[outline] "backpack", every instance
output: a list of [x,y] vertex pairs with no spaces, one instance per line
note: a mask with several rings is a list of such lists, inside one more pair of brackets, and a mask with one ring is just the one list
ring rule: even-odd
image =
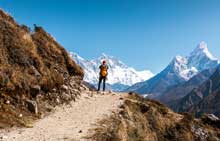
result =
[[103,65],[101,67],[100,65],[101,72],[100,70],[100,74],[102,77],[106,77],[108,74],[107,69],[109,68],[107,66]]

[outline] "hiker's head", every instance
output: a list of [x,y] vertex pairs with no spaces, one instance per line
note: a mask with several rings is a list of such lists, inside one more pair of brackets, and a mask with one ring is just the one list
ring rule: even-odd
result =
[[106,63],[105,59],[103,62],[102,60],[102,64],[106,64]]

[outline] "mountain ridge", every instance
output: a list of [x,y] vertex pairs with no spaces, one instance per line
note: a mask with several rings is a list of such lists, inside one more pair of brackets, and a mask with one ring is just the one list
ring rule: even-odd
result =
[[126,91],[134,91],[141,94],[155,94],[156,96],[160,95],[164,92],[170,87],[183,83],[187,81],[198,73],[206,69],[210,68],[214,68],[219,64],[219,60],[211,55],[211,54],[208,50],[207,44],[203,41],[190,53],[190,55],[185,57],[179,56],[174,57],[167,67],[159,73],[150,79],[146,81],[139,83],[135,84],[127,89]]
[[214,73],[215,69],[207,69],[197,74],[190,79],[184,83],[177,85],[175,85],[169,88],[159,97],[157,99],[162,102],[168,105],[169,105],[170,102],[175,101],[185,96],[191,91],[195,88],[202,84],[204,82]]
[[[181,112],[192,112],[199,116],[203,113],[209,113],[216,114],[218,117],[220,114],[220,109],[216,106],[220,103],[219,99],[216,98],[219,97],[220,91],[219,87],[220,85],[220,66],[218,66],[215,70],[213,74],[203,83],[188,93],[187,95],[180,99],[176,101],[175,101],[169,105],[174,111]],[[211,101],[216,101],[214,102],[209,102]],[[216,108],[214,108],[214,104],[215,106]]]
[[[95,59],[89,60],[87,60],[81,57],[77,54],[72,52],[70,52],[70,55],[76,62],[78,64],[84,69],[85,73],[84,81],[86,81],[94,85],[97,85],[98,81],[99,73],[99,65],[101,65],[102,60],[106,60],[109,67],[109,73],[107,81],[110,89],[112,87],[113,90],[115,90],[119,91],[124,89],[130,86],[135,83],[146,80],[153,76],[153,74],[148,70],[141,71],[137,71],[133,68],[128,66],[121,61],[115,57],[107,55],[103,53],[102,54],[101,56]],[[116,87],[118,86],[122,85],[121,86],[123,85],[123,88]]]

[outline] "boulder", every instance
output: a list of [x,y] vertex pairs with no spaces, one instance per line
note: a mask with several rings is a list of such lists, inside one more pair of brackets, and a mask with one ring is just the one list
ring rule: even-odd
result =
[[35,114],[38,114],[38,106],[36,101],[28,100],[25,102],[27,103],[27,107],[29,111]]

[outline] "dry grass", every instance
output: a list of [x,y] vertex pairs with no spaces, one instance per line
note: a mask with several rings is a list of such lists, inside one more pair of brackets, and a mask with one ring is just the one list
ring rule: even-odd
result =
[[[36,102],[36,94],[32,94],[32,88],[38,85],[41,89],[41,94],[48,93],[54,88],[58,88],[63,84],[65,80],[71,76],[79,76],[81,80],[83,76],[83,70],[70,58],[68,54],[63,47],[56,42],[49,34],[45,32],[43,28],[39,27],[35,27],[34,32],[31,34],[29,28],[23,25],[17,24],[12,17],[0,10],[0,97],[4,104],[6,97],[10,100],[10,104],[12,107],[5,108],[1,102],[0,109],[1,114],[5,112],[4,110],[12,108],[17,112],[13,113],[10,113],[10,117],[17,119],[17,114],[27,109],[24,105],[24,101],[28,99],[35,100]],[[4,117],[0,119],[0,123],[5,121]],[[7,114],[3,115],[6,116]]]
[[[220,133],[219,128],[216,128],[209,125],[205,125],[199,120],[194,120],[194,118],[191,114],[180,115],[173,112],[162,104],[156,101],[152,100],[147,100],[135,94],[131,94],[124,102],[123,107],[119,113],[114,113],[112,116],[102,120],[97,124],[97,128],[91,130],[91,135],[85,138],[92,140],[97,141],[121,141],[123,140],[128,141],[132,140],[145,141],[179,141],[208,140],[212,139],[213,141],[220,139],[219,135]],[[197,127],[208,131],[207,136],[204,138],[201,136],[196,135],[196,133],[192,131],[191,127]]]

